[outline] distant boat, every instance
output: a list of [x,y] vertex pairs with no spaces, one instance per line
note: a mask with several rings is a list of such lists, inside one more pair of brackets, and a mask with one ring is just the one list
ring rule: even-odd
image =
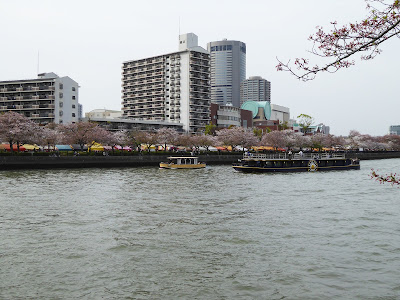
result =
[[198,162],[198,157],[195,157],[192,156],[188,157],[168,157],[168,162],[162,162],[159,164],[160,168],[171,169],[196,169],[203,168],[207,167],[205,163]]
[[245,153],[242,159],[237,163],[233,163],[233,168],[238,171],[245,172],[304,172],[308,171],[312,172],[317,171],[346,170],[360,170],[360,161],[356,158],[346,158],[345,154],[313,153],[297,153],[293,155],[285,153],[275,154],[271,154]]

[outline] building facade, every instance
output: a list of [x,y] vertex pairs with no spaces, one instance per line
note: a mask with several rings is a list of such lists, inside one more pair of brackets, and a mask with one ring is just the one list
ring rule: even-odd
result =
[[271,115],[270,119],[273,120],[278,120],[280,124],[284,124],[289,125],[290,119],[290,109],[287,107],[282,106],[274,104],[271,104]]
[[251,128],[253,125],[252,111],[245,110],[231,106],[219,105],[211,102],[211,123],[218,128],[227,128],[231,126],[236,126],[238,127]]
[[40,124],[56,123],[57,124],[78,122],[81,116],[82,108],[79,103],[78,94],[79,84],[68,76],[60,77],[54,73],[40,73],[36,79],[5,81],[0,81],[0,112],[14,111],[23,115]]
[[85,118],[89,120],[96,118],[105,119],[117,119],[122,118],[122,111],[111,110],[103,109],[96,109],[86,113],[85,114]]
[[241,104],[240,101],[240,83],[246,79],[246,44],[239,41],[227,40],[211,42],[207,44],[207,48],[211,56],[211,99],[213,103],[224,105],[232,105],[235,107],[239,108]]
[[271,102],[271,83],[259,76],[254,76],[241,82],[240,89],[240,105],[247,101],[267,101]]
[[111,118],[107,118],[97,117],[93,116],[92,118],[85,118],[84,121],[89,121],[94,122],[107,130],[112,131],[130,130],[139,131],[145,131],[152,132],[157,130],[161,128],[170,128],[175,130],[180,133],[184,132],[183,128],[181,123],[175,123],[160,121],[143,120],[134,118],[128,119]]
[[210,55],[206,50],[198,46],[198,37],[192,33],[180,35],[179,42],[179,51],[173,53],[137,60],[123,62],[122,83],[122,102],[123,118],[132,118],[164,122],[181,123],[185,132],[201,132],[210,121]]
[[389,129],[389,134],[394,135],[400,135],[400,125],[391,125]]

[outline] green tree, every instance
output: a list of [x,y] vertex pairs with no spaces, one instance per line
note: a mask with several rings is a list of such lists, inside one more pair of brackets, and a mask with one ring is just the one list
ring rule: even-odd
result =
[[209,124],[205,126],[205,134],[208,135],[215,135],[216,125],[215,125],[210,122]]
[[309,129],[309,128],[314,122],[314,118],[309,115],[305,114],[300,114],[300,115],[296,117],[300,120],[298,120],[298,124],[299,124],[301,128],[303,133],[306,134]]

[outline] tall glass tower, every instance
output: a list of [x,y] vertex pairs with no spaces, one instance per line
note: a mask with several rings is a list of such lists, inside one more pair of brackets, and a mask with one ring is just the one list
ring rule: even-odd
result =
[[211,55],[211,102],[223,105],[232,105],[239,108],[240,106],[240,83],[246,79],[246,44],[239,41],[227,40],[211,42],[207,44],[207,49]]

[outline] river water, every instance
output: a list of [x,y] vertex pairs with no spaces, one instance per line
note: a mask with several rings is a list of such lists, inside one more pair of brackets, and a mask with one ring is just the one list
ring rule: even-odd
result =
[[229,166],[210,166],[202,170],[165,170],[153,168],[0,171],[0,299],[400,299],[400,189],[389,185],[382,185],[369,178],[371,168],[378,169],[382,173],[400,170],[400,159],[361,161],[361,171],[345,171],[283,174],[244,174],[236,172]]

